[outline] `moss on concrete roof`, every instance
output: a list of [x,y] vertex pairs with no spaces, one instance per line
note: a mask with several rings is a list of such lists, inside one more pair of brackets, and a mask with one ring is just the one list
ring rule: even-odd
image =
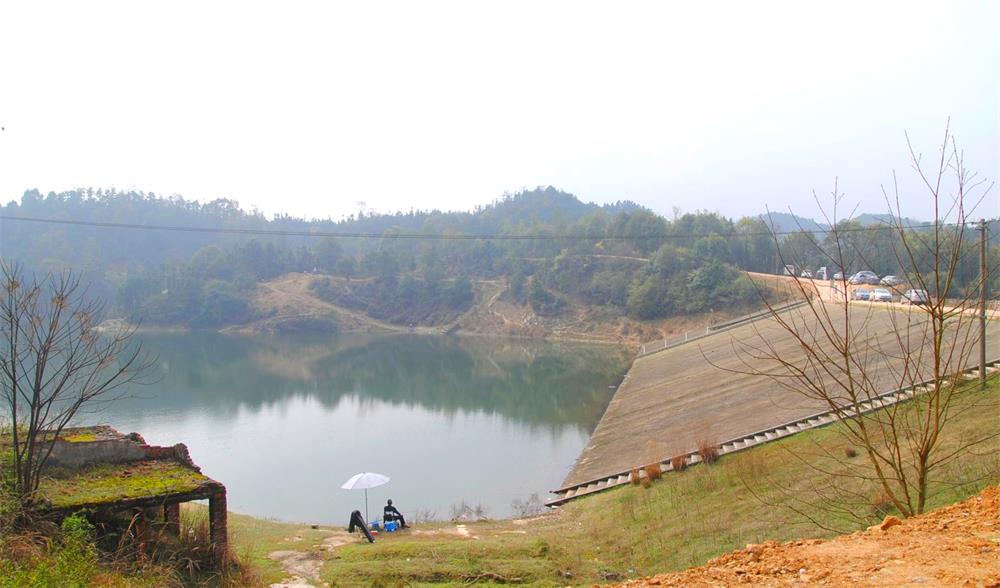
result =
[[41,481],[39,489],[39,498],[57,509],[107,504],[123,501],[195,492],[204,485],[213,482],[210,478],[174,460],[148,460],[118,464],[104,464],[71,473],[63,477],[50,477]]
[[91,431],[82,432],[62,435],[60,438],[68,442],[86,442],[98,440],[98,435]]
[[[96,426],[76,427],[65,427],[59,434],[59,438],[66,442],[75,443],[82,443],[95,441],[116,440],[128,439],[128,435],[125,435],[108,425],[94,425]],[[51,435],[47,430],[44,434]]]

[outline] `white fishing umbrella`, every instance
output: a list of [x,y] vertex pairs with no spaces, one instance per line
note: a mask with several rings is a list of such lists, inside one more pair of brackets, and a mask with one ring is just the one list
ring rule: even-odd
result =
[[368,502],[367,489],[383,485],[390,481],[389,477],[381,474],[370,472],[363,472],[353,476],[344,483],[340,488],[348,490],[365,489],[365,522],[368,523]]

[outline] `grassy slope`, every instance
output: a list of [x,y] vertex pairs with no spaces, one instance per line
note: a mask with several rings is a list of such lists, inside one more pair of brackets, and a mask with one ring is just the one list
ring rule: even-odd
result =
[[[863,519],[846,521],[827,508],[799,505],[814,519],[814,523],[784,507],[764,505],[754,494],[779,503],[815,497],[813,484],[821,480],[811,468],[792,456],[826,449],[840,453],[846,448],[834,425],[726,457],[713,466],[701,466],[665,477],[648,488],[624,487],[572,502],[560,510],[524,524],[506,521],[467,524],[473,538],[460,537],[452,524],[420,525],[417,531],[383,536],[373,545],[354,543],[320,555],[325,561],[320,577],[332,585],[462,584],[478,576],[481,583],[489,584],[488,573],[540,586],[593,583],[608,577],[609,571],[627,577],[685,568],[751,542],[833,536],[832,527],[845,531],[862,528],[885,514],[869,501],[860,505],[838,498],[832,506],[853,508]],[[236,515],[232,522],[236,551],[261,565],[264,578],[270,582],[282,575],[279,566],[265,558],[271,550],[314,550],[325,531],[262,521]],[[995,438],[965,454],[940,475],[962,483],[937,486],[927,510],[971,496],[989,484],[1000,482],[1000,438]],[[990,404],[984,409],[963,413],[952,422],[954,428],[943,447],[953,446],[974,431],[1000,430],[996,407],[1000,399],[1000,380],[993,378],[990,391],[975,397]],[[858,484],[854,489],[864,496],[875,497],[878,489]],[[852,460],[864,464],[863,456]]]

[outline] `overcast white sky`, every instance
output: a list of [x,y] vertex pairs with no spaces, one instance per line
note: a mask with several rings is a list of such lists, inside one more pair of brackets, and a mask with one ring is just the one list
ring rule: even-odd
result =
[[[704,209],[737,216],[775,209],[815,215],[811,190],[828,191],[837,175],[850,201],[863,201],[862,210],[883,211],[878,185],[907,167],[904,130],[923,152],[933,153],[948,116],[970,167],[992,180],[1000,174],[1000,16],[997,2],[731,2],[605,2],[271,2],[129,2],[5,2],[0,10],[0,154],[0,201],[16,200],[27,187],[58,191],[83,186],[133,188],[206,200],[226,196],[263,211],[336,218],[357,209],[359,200],[379,211],[416,208],[466,209],[490,202],[505,191],[550,184],[597,203],[629,198],[663,213]],[[928,218],[927,203],[912,191],[903,213]],[[984,204],[986,215],[1000,214],[996,189]]]

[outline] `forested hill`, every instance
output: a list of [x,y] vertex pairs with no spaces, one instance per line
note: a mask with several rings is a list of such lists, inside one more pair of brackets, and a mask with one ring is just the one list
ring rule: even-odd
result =
[[[314,294],[329,303],[396,324],[443,324],[471,307],[477,280],[503,284],[502,299],[529,308],[537,316],[559,316],[570,302],[642,320],[750,303],[757,294],[738,270],[774,272],[780,264],[767,225],[758,218],[728,219],[714,213],[695,213],[668,220],[628,200],[600,207],[550,187],[506,195],[489,205],[465,212],[413,211],[390,214],[358,214],[342,220],[308,220],[284,216],[269,218],[224,199],[203,204],[178,197],[161,198],[151,193],[83,190],[43,195],[33,189],[0,209],[4,217],[129,225],[133,228],[0,220],[0,253],[5,261],[19,261],[38,273],[71,269],[83,273],[93,292],[107,301],[110,314],[154,324],[217,327],[259,319],[261,311],[253,298],[257,285],[292,271],[327,277],[314,282]],[[871,252],[861,268],[883,273],[900,273],[902,269],[892,256],[890,231],[864,235],[867,241],[854,249]],[[822,246],[815,234],[804,231],[784,238],[784,256],[806,267],[823,265]],[[278,232],[315,233],[358,236],[313,236],[273,234]],[[153,230],[150,226],[183,228],[187,230]],[[439,238],[397,238],[409,234]]]
[[[104,223],[187,227],[208,229],[267,230],[381,234],[386,231],[496,235],[573,222],[592,213],[614,214],[647,211],[635,203],[626,201],[604,206],[582,202],[573,196],[550,187],[505,196],[493,203],[469,212],[413,211],[390,214],[357,214],[338,221],[294,218],[280,215],[270,220],[259,212],[243,210],[234,200],[218,199],[204,204],[175,196],[159,197],[154,193],[108,190],[79,190],[43,195],[36,190],[25,191],[20,203],[13,200],[0,208],[0,215]],[[50,267],[72,266],[94,268],[109,265],[133,268],[154,266],[167,261],[183,261],[201,248],[210,245],[228,247],[247,241],[247,236],[206,232],[178,232],[72,226],[0,221],[0,251],[7,255]],[[284,247],[312,246],[316,240],[308,237],[255,238]]]

